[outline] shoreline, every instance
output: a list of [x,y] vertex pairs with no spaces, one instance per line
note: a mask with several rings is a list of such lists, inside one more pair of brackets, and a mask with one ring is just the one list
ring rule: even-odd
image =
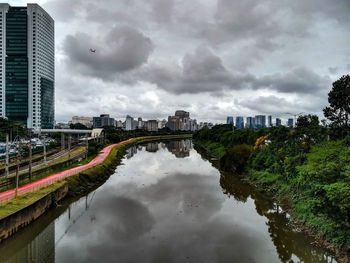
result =
[[[299,221],[293,213],[293,209],[288,204],[286,208],[285,204],[281,206],[283,211],[291,216],[289,220],[293,228],[297,229],[301,231],[308,236],[313,240],[312,244],[329,251],[334,254],[335,259],[340,263],[350,263],[350,250],[345,247],[340,247],[320,235],[305,224]],[[244,173],[245,174],[231,174],[228,176],[235,176],[244,182],[251,186],[257,191],[265,195],[270,198],[277,203],[282,203],[278,196],[274,193],[260,186],[257,182],[250,178],[248,174]],[[222,175],[223,171],[220,170],[218,163],[219,159],[215,154],[200,143],[194,141],[193,139],[194,146],[199,148],[207,154],[209,158],[207,159],[213,166],[219,170]],[[214,156],[215,160],[212,160]]]
[[[106,157],[103,161],[89,168],[69,176],[40,189],[34,192],[27,193],[19,196],[18,199],[21,201],[29,198],[39,191],[44,190],[50,187],[55,188],[30,204],[26,204],[5,216],[0,219],[0,242],[5,240],[34,221],[47,211],[50,207],[57,205],[57,202],[62,200],[67,197],[78,196],[83,195],[100,186],[112,175],[116,168],[120,163],[128,147],[139,143],[155,141],[181,139],[187,139],[192,138],[192,134],[185,134],[181,135],[173,135],[153,136],[133,138],[119,143],[110,145],[99,152],[102,153],[109,146],[111,149]],[[9,202],[16,202],[18,201],[13,199]],[[57,187],[54,186],[57,184],[62,184]],[[3,209],[7,205],[2,205]]]

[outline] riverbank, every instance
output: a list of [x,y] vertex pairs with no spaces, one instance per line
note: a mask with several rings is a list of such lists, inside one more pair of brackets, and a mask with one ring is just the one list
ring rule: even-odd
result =
[[[327,235],[319,230],[320,221],[315,216],[313,221],[309,218],[305,218],[300,212],[300,208],[305,201],[296,199],[298,195],[294,194],[294,189],[290,186],[283,182],[282,175],[275,174],[264,171],[257,171],[250,168],[250,164],[247,159],[247,166],[243,173],[232,175],[234,163],[231,163],[230,176],[237,176],[244,182],[248,183],[258,191],[270,197],[281,207],[282,207],[285,213],[291,216],[289,219],[294,228],[305,233],[313,239],[313,243],[332,252],[335,256],[338,262],[346,263],[350,262],[349,248],[344,245],[339,245],[339,243],[345,243],[345,241],[333,242],[329,239],[330,233]],[[226,150],[222,144],[215,142],[194,140],[194,145],[203,151],[211,157],[210,160],[216,168],[221,169],[222,163],[220,160],[225,154]],[[342,231],[346,231],[346,229],[342,229],[342,225],[338,226],[333,226],[333,230],[337,227]],[[312,211],[308,211],[307,215],[311,215]],[[328,221],[329,225],[332,222]]]
[[[62,187],[67,188],[64,195],[58,200],[60,200],[68,196],[77,196],[88,192],[104,183],[114,171],[124,155],[126,149],[131,145],[146,142],[164,140],[192,138],[192,134],[186,134],[184,135],[156,136],[134,138],[134,139],[123,142],[113,147],[106,158],[100,163],[86,170],[74,174],[49,186],[34,192],[27,193],[0,206],[1,213],[0,226],[0,233],[8,233],[0,236],[0,241],[12,235],[20,229],[24,227],[37,218],[56,202],[46,201],[47,206],[38,210],[36,206],[49,196]],[[35,214],[35,217],[25,216],[24,218],[21,213],[25,210],[26,215]],[[103,153],[104,149],[100,152]]]

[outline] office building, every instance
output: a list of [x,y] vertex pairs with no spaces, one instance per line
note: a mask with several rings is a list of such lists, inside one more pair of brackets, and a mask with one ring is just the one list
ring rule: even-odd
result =
[[287,126],[290,128],[293,128],[294,126],[294,122],[293,118],[289,118],[287,122]]
[[115,122],[114,118],[110,118],[109,114],[101,114],[100,117],[93,117],[93,128],[101,128],[105,126],[115,126]]
[[156,120],[147,120],[149,121],[145,122],[145,126],[147,131],[152,131],[157,132],[158,130],[158,121]]
[[276,126],[281,126],[282,122],[281,124],[281,119],[280,118],[276,118]]
[[244,118],[241,116],[237,116],[236,118],[236,122],[235,127],[238,129],[243,129],[244,127]]
[[256,129],[259,129],[266,128],[266,116],[264,115],[256,115],[255,118],[255,125]]
[[91,117],[87,117],[73,116],[71,122],[69,123],[74,124],[78,124],[78,123],[83,125],[89,128],[91,128],[93,125],[93,118]]
[[55,58],[54,35],[54,21],[48,13],[37,4],[29,4],[23,7],[13,7],[7,4],[0,4],[0,117],[6,117],[11,120],[22,122],[29,128],[37,129],[44,128],[53,128],[54,124],[54,80],[55,75],[54,62]]
[[247,117],[246,120],[246,128],[251,129],[255,129],[255,118],[253,117]]
[[268,127],[272,127],[272,117],[270,114],[268,117]]
[[227,119],[226,124],[234,125],[234,123],[233,116],[228,116]]
[[134,130],[135,129],[134,126],[134,118],[128,115],[126,116],[125,125],[125,130],[130,131],[130,130]]

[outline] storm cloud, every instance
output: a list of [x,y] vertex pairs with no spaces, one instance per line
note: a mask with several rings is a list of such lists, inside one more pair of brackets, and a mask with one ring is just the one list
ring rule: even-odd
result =
[[[350,68],[350,26],[350,2],[346,0],[335,0],[331,3],[327,0],[294,1],[252,0],[241,1],[235,0],[195,0],[191,1],[179,0],[122,1],[106,0],[101,1],[37,0],[56,20],[56,115],[58,121],[67,121],[74,115],[88,114],[95,115],[108,111],[113,117],[124,118],[126,114],[162,119],[180,108],[191,112],[191,116],[201,121],[223,122],[227,115],[254,115],[262,112],[278,114],[278,107],[271,107],[271,103],[281,102],[281,110],[291,112],[296,108],[308,113],[319,113],[327,103],[327,95],[333,81],[348,73]],[[26,4],[24,0],[9,0],[12,5]],[[90,48],[96,49],[95,53],[88,52]]]

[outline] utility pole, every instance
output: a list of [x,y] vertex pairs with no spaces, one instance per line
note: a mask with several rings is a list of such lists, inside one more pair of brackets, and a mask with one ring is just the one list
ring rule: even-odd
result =
[[68,135],[68,159],[70,159],[71,153],[71,135]]
[[61,133],[61,150],[62,152],[65,148],[65,137],[64,133]]
[[89,138],[87,133],[86,136],[86,160],[88,157],[88,138]]
[[15,198],[17,198],[18,194],[19,177],[19,161],[20,157],[21,143],[19,139],[18,143],[17,152],[17,158],[16,163],[17,161],[16,170],[16,185],[15,194]]
[[9,175],[9,135],[7,132],[6,137],[6,159],[5,163],[6,161],[5,166],[5,176],[8,177]]
[[32,180],[32,150],[31,135],[31,131],[29,131],[29,164],[28,168],[29,176],[29,180]]
[[45,166],[47,163],[47,159],[46,156],[47,158],[46,154],[47,156],[46,149],[46,139],[44,136],[43,143],[43,147],[44,161]]

